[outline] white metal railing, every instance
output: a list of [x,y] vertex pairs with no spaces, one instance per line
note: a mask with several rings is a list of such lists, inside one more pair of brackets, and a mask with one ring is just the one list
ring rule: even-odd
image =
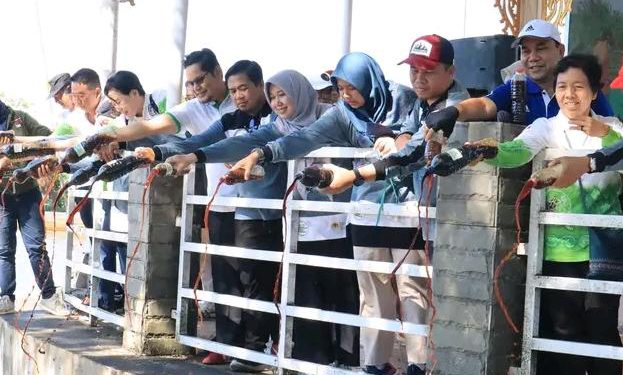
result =
[[[527,268],[521,372],[525,375],[531,375],[536,373],[536,351],[543,351],[600,358],[623,360],[623,347],[548,339],[539,337],[540,293],[541,289],[549,289],[584,292],[602,293],[619,295],[623,294],[623,282],[604,281],[576,278],[545,276],[541,275],[543,260],[543,225],[565,225],[598,227],[623,228],[623,218],[619,215],[563,214],[559,213],[543,212],[545,205],[545,190],[532,190],[530,210],[529,242],[527,248]],[[545,162],[564,155],[586,155],[592,150],[576,150],[570,151],[554,149],[549,149],[537,155],[533,162],[533,170],[537,171],[543,168]]]
[[[106,280],[125,285],[125,278],[123,274],[104,270],[101,266],[99,251],[100,240],[106,240],[124,243],[128,243],[128,233],[101,230],[96,228],[97,214],[94,212],[94,228],[86,228],[82,225],[72,225],[78,236],[83,237],[82,258],[78,262],[74,259],[76,247],[74,235],[70,230],[66,228],[66,242],[64,295],[65,301],[78,310],[88,315],[93,326],[98,318],[122,327],[124,326],[124,316],[107,311],[98,307],[99,285],[99,280]],[[89,196],[89,198],[105,200],[115,200],[128,201],[128,192],[104,191],[96,187],[102,182],[97,182],[93,192]],[[74,198],[84,197],[87,191],[70,188],[67,194],[67,208],[69,213],[75,206]],[[72,288],[72,278],[88,277],[84,297],[75,295],[71,292],[81,288]],[[85,304],[85,299],[88,295],[88,304]]]
[[[285,214],[288,230],[285,240],[285,253],[226,246],[209,245],[191,242],[189,233],[192,223],[192,205],[207,205],[210,197],[194,195],[194,171],[184,179],[184,188],[180,242],[176,335],[180,343],[233,357],[274,366],[280,370],[287,369],[312,374],[353,374],[349,370],[288,358],[286,354],[286,339],[292,337],[287,318],[302,318],[361,327],[365,327],[401,333],[428,336],[428,325],[399,321],[317,309],[293,305],[295,284],[293,275],[296,265],[304,265],[337,269],[387,273],[391,273],[394,263],[359,260],[300,254],[296,253],[298,218],[297,211],[308,211],[341,213],[378,214],[379,204],[297,201],[289,197]],[[277,262],[283,261],[282,285],[280,306],[281,314],[278,351],[276,356],[212,341],[184,334],[181,327],[188,322],[182,299],[194,299],[193,289],[183,285],[193,285],[189,278],[189,253],[199,253]],[[197,298],[201,300],[274,314],[278,313],[274,303],[206,291],[197,291]],[[257,199],[216,197],[214,205],[225,206],[276,209],[282,209],[282,201],[277,199]],[[371,149],[339,148],[324,148],[311,153],[305,157],[361,158],[370,157]],[[400,204],[384,204],[383,216],[418,217],[417,202]],[[417,277],[426,277],[426,267],[410,264],[403,264],[396,273]],[[288,183],[292,182],[295,170],[295,161],[288,163]],[[435,208],[429,208],[428,217],[435,219]],[[428,271],[432,276],[432,266]]]

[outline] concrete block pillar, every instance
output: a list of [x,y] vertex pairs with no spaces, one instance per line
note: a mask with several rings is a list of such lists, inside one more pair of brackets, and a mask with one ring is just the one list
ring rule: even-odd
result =
[[175,322],[170,314],[176,305],[179,250],[179,229],[175,224],[176,217],[180,214],[182,197],[182,179],[170,177],[156,177],[145,195],[144,218],[142,203],[143,185],[148,173],[148,169],[139,169],[130,174],[128,209],[129,228],[128,233],[128,266],[134,249],[138,249],[131,264],[128,268],[128,282],[127,287],[130,310],[125,312],[125,323],[123,341],[123,346],[139,354],[148,355],[170,355],[187,353],[190,349],[175,342]]
[[[510,366],[515,366],[519,361],[517,356],[521,349],[521,334],[514,334],[505,321],[494,294],[493,281],[495,267],[514,243],[514,202],[530,171],[528,167],[516,169],[499,169],[480,162],[476,167],[469,167],[451,176],[439,179],[439,186],[437,206],[437,230],[433,260],[434,273],[433,290],[437,313],[433,324],[432,335],[436,349],[437,364],[434,374],[479,374],[494,375],[507,374]],[[507,263],[500,280],[502,291],[515,322],[521,327],[523,310],[525,271],[525,259],[519,257]],[[519,126],[493,122],[458,124],[449,146],[459,146],[468,140],[477,140],[488,137],[501,141],[511,140],[523,129]],[[527,228],[528,204],[522,210],[523,228]]]

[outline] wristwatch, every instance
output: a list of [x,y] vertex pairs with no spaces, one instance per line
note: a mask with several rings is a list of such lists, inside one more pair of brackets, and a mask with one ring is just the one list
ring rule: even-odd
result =
[[590,156],[589,157],[589,169],[588,173],[592,173],[596,172],[597,168],[596,160],[594,157]]
[[265,155],[263,150],[259,147],[252,149],[252,152],[255,152],[258,156],[258,164],[263,164],[265,160]]
[[589,172],[587,173],[603,172],[603,171],[606,166],[606,159],[604,154],[598,151],[587,155],[589,159]]
[[355,180],[353,181],[353,185],[356,186],[360,186],[365,183],[365,181],[363,177],[360,173],[358,169],[359,168],[355,168],[354,167],[353,172],[355,175]]

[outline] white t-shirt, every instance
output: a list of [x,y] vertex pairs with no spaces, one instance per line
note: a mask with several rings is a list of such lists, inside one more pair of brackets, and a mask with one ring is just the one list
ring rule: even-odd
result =
[[[166,92],[161,90],[145,95],[142,118],[133,117],[126,119],[126,115],[121,115],[114,119],[111,125],[121,127],[125,126],[126,122],[129,124],[139,120],[150,120],[166,110]],[[127,214],[121,211],[112,203],[110,211],[111,218],[110,227],[111,231],[124,232],[128,232],[128,223]],[[106,189],[110,190],[113,184],[108,184]],[[153,108],[152,100],[157,107],[159,108]],[[121,178],[128,178],[128,176],[124,176]],[[97,203],[101,205],[101,201]]]
[[[192,135],[199,134],[212,124],[220,119],[223,114],[235,111],[230,95],[221,104],[218,109],[213,103],[201,103],[197,98],[180,104],[172,108],[167,113],[180,125],[180,131],[177,135],[182,135],[187,131]],[[208,198],[212,196],[220,178],[228,172],[228,170],[223,163],[216,164],[205,164],[207,180],[207,192]],[[219,196],[228,197],[237,197],[237,190],[235,185],[227,185],[223,184],[220,189]],[[217,212],[235,212],[235,207],[217,206],[212,206],[211,210]]]
[[64,111],[63,113],[57,122],[56,128],[65,124],[69,125],[73,130],[73,135],[81,137],[86,137],[91,135],[95,133],[99,128],[89,122],[86,118],[84,111],[78,108],[77,108],[72,111]]

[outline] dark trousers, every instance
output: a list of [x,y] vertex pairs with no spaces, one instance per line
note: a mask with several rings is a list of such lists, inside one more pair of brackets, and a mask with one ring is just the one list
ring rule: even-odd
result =
[[[127,244],[108,240],[101,240],[100,249],[99,247],[101,267],[106,271],[117,272],[116,266],[117,256],[120,264],[120,270],[121,274],[125,274],[127,257]],[[124,290],[122,286],[115,282],[103,279],[99,279],[99,292],[98,307],[109,311],[113,311],[117,308],[123,307]]]
[[[234,235],[234,212],[219,212],[209,211],[209,242],[214,245],[231,246],[235,246]],[[238,337],[242,334],[239,331],[239,324],[235,324],[228,316],[230,307],[225,305],[215,304],[215,321],[216,341],[227,344],[232,344],[237,341],[230,341],[234,337]],[[214,292],[219,293],[227,294],[229,290],[227,283],[228,276],[236,273],[231,261],[234,258],[212,255],[210,257],[211,263],[213,286]]]
[[[293,324],[293,358],[321,364],[329,364],[335,361],[348,366],[359,366],[359,327],[296,318]],[[334,269],[302,266],[296,266],[295,303],[298,306],[355,314],[359,314],[359,293],[356,275],[356,271],[338,270]],[[309,242],[297,242],[297,252],[303,254],[336,257],[352,259],[353,255],[352,245],[348,238],[340,239]]]
[[5,206],[0,206],[0,296],[8,295],[13,301],[16,287],[16,267],[15,263],[16,249],[16,233],[18,226],[26,249],[36,282],[42,293],[42,298],[46,299],[53,295],[55,291],[50,262],[46,248],[45,239],[44,224],[39,213],[39,207],[42,197],[39,189],[33,189],[18,195],[12,195],[6,194],[4,201]]
[[[86,228],[93,228],[93,200],[89,198],[83,206],[79,211],[81,220]],[[84,186],[76,188],[79,190],[88,190],[89,187]],[[74,201],[76,204],[80,202],[82,198],[75,198]]]
[[[543,289],[541,293],[540,337],[570,341],[574,341],[615,346],[621,346],[617,325],[618,321],[619,295],[577,292]],[[544,375],[606,375],[622,375],[622,365],[620,361],[544,352],[539,352],[537,358],[537,374]],[[568,263],[545,261],[543,265],[543,275],[552,276],[585,278],[588,270],[588,262],[580,262]]]
[[[215,290],[226,294],[267,301],[272,301],[273,286],[278,270],[278,264],[273,262],[261,261],[240,258],[224,257],[220,260],[227,265],[218,269],[218,275],[214,279]],[[270,336],[275,343],[277,339],[278,316],[251,310],[223,306],[227,317],[223,331],[223,342],[253,350],[263,351]],[[283,246],[282,237],[282,220],[265,221],[261,220],[235,220],[235,246],[273,251],[281,251]]]

